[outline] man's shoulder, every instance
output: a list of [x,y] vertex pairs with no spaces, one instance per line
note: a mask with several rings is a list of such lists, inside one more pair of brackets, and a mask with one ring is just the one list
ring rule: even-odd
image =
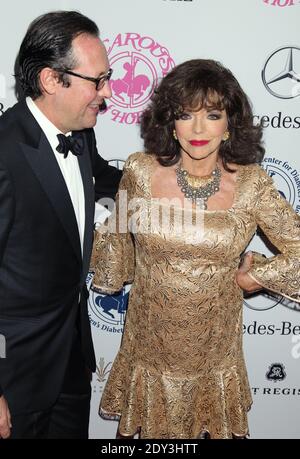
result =
[[13,107],[11,107],[6,110],[0,118],[0,133],[10,127],[10,126],[14,121],[13,110],[14,112]]
[[26,124],[24,121],[27,115],[26,110],[24,103],[18,102],[16,104],[6,110],[0,118],[0,156],[3,160],[5,156],[9,162],[13,162],[13,151],[16,150],[17,152],[17,147],[18,143],[24,141],[28,136],[28,132],[26,132]]
[[12,117],[8,112],[11,110],[9,108],[0,118],[0,140],[1,150],[7,143],[11,144],[18,138],[17,133],[19,129],[18,128],[18,124],[17,120]]
[[26,116],[26,114],[23,102],[17,102],[16,104],[6,110],[0,118],[0,133],[1,139],[7,138],[8,134],[12,140],[11,132],[14,132],[20,124],[20,120],[22,116]]

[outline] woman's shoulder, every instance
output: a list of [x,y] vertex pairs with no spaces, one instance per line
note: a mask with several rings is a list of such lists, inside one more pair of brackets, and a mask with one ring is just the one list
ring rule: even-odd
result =
[[273,181],[273,180],[263,168],[261,165],[256,163],[257,164],[241,165],[238,166],[238,177],[239,189],[240,193],[244,196],[248,196],[252,203],[257,199],[259,200],[262,192],[263,194],[267,189],[272,190],[277,189]]
[[248,181],[249,183],[254,182],[269,181],[271,180],[268,174],[267,173],[260,164],[256,163],[252,163],[254,164],[242,165],[238,165],[237,167],[238,173],[242,175],[243,177],[243,181]]
[[124,169],[136,171],[144,170],[152,165],[155,159],[154,155],[149,154],[144,152],[136,152],[131,154],[130,154],[125,162]]

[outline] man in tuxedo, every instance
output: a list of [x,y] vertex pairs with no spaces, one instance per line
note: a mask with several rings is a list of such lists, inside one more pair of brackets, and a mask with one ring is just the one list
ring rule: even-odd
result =
[[92,245],[93,231],[94,203],[101,197],[113,198],[117,189],[121,173],[98,155],[93,128],[100,108],[111,95],[109,80],[111,73],[105,48],[100,39],[97,24],[76,11],[58,11],[42,15],[32,22],[20,47],[18,79],[26,97],[0,116],[0,333],[5,340],[5,358],[0,358],[0,438],[87,438],[90,401],[90,375],[96,368],[88,315],[86,282]]

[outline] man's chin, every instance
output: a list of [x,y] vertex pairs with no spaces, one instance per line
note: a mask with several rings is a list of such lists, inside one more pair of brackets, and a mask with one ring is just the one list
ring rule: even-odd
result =
[[96,125],[97,121],[97,116],[93,116],[95,117],[90,117],[88,121],[87,119],[78,130],[80,130],[92,128]]

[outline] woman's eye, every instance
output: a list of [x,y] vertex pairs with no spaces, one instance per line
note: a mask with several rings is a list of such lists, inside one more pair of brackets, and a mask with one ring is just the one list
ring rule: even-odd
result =
[[180,120],[187,120],[191,119],[191,115],[187,113],[182,113],[179,117]]
[[219,113],[209,113],[208,116],[208,118],[214,120],[218,120],[222,118],[222,115]]

